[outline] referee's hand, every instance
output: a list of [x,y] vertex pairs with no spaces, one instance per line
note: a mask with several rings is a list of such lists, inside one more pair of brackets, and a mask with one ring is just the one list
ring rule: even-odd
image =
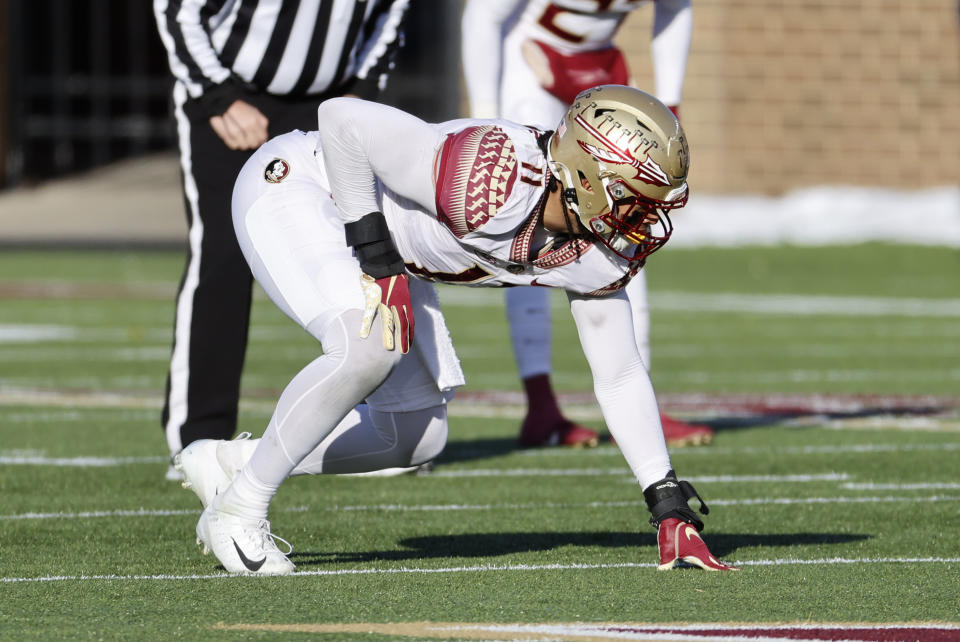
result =
[[234,150],[245,150],[254,149],[266,142],[268,135],[268,118],[254,106],[244,101],[237,99],[222,115],[211,117],[209,122],[214,131],[223,141],[228,148]]

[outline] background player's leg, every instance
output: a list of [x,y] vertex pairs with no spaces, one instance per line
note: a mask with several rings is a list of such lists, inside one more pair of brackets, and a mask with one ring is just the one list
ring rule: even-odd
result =
[[[650,318],[645,270],[641,270],[627,285],[626,290],[630,302],[637,347],[643,361],[649,371],[651,367]],[[684,422],[661,412],[661,423],[667,444],[672,447],[680,447],[707,444],[713,439],[714,430],[708,426]]]
[[592,446],[597,444],[598,437],[596,432],[570,421],[563,416],[550,381],[551,363],[551,331],[550,294],[548,288],[528,287],[517,287],[506,289],[506,305],[514,353],[527,401],[527,413],[521,427],[519,442],[524,447],[555,445]]

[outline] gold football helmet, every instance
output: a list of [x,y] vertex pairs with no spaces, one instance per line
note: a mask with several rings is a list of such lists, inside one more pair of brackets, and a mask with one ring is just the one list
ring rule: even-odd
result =
[[548,145],[548,160],[552,170],[562,185],[565,204],[597,238],[619,256],[631,262],[641,261],[665,244],[672,232],[672,224],[666,211],[686,205],[688,190],[689,150],[683,130],[674,114],[656,98],[640,90],[621,85],[603,85],[581,92],[563,117]]

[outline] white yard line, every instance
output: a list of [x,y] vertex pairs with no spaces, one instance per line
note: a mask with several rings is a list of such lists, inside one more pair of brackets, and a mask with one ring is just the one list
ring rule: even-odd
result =
[[924,497],[898,497],[894,496],[874,497],[839,497],[779,498],[767,498],[728,500],[710,500],[709,505],[728,506],[776,505],[832,504],[891,503],[931,503],[960,501],[960,497],[939,495]]
[[[59,363],[81,361],[96,361],[100,363],[107,361],[115,361],[141,363],[147,361],[164,362],[169,359],[170,349],[169,345],[107,348],[100,346],[71,346],[39,347],[32,345],[28,347],[8,348],[0,348],[0,360],[6,363],[31,363],[48,362]],[[943,353],[933,353],[941,356]]]
[[754,447],[732,448],[715,448],[711,446],[693,449],[688,448],[679,450],[674,454],[725,455],[751,454],[790,455],[802,455],[864,454],[909,452],[952,451],[960,450],[960,443],[950,442],[939,444],[855,444],[840,446],[808,446],[773,448]]
[[65,407],[74,408],[122,408],[126,409],[159,408],[163,401],[155,394],[132,393],[128,394],[104,391],[38,389],[24,386],[9,386],[0,381],[0,406],[11,406]]
[[650,308],[677,311],[714,312],[728,312],[742,314],[777,314],[812,316],[842,316],[865,317],[892,316],[917,317],[960,317],[960,299],[934,299],[845,296],[811,296],[782,294],[766,295],[719,293],[721,294],[654,292],[650,294]]
[[960,379],[960,368],[946,369],[931,367],[927,369],[916,369],[909,372],[897,371],[880,371],[873,369],[814,368],[790,370],[759,370],[742,373],[728,371],[722,372],[690,371],[679,372],[671,378],[676,381],[700,384],[716,382],[751,384],[823,382],[923,382],[932,379],[955,380]]
[[[649,295],[652,310],[703,312],[731,312],[736,314],[876,317],[887,316],[947,318],[960,316],[960,299],[944,299],[889,297],[781,294],[705,293],[652,290]],[[470,289],[451,287],[439,287],[439,296],[443,307],[502,307],[502,293],[496,290]],[[567,308],[568,304],[563,296],[555,296],[551,298],[552,308]]]
[[170,458],[161,456],[141,457],[100,457],[92,456],[70,457],[52,457],[33,455],[3,454],[0,450],[0,465],[33,465],[57,467],[71,467],[90,468],[162,463],[169,464]]
[[[420,575],[484,572],[547,571],[620,569],[631,568],[656,568],[655,563],[613,563],[609,564],[525,564],[479,565],[434,568],[422,567],[333,569],[302,570],[291,574],[289,578],[334,576],[403,574]],[[732,565],[744,567],[753,566],[826,565],[845,564],[931,564],[960,563],[960,557],[895,557],[851,558],[835,557],[810,559],[784,558],[730,561]],[[176,581],[250,577],[225,573],[170,575],[166,574],[144,575],[119,575],[115,574],[97,575],[67,575],[24,577],[0,577],[0,583],[54,582],[69,581]]]
[[115,517],[159,517],[190,515],[200,515],[200,509],[147,509],[141,508],[129,510],[111,510],[74,512],[24,513],[0,516],[0,521],[37,520],[48,520],[85,519]]
[[[604,509],[643,506],[643,500],[621,501],[576,503],[554,502],[487,504],[425,504],[415,505],[393,504],[302,506],[287,507],[279,512],[448,512],[471,511],[527,511],[535,509]],[[879,503],[928,503],[960,501],[960,496],[941,495],[923,497],[909,496],[863,496],[795,497],[731,499],[712,499],[708,505],[732,506]],[[0,521],[90,519],[101,518],[114,518],[165,517],[191,515],[199,515],[201,509],[139,509],[40,513],[34,512],[4,515],[0,515]]]
[[955,482],[945,483],[928,483],[847,483],[841,484],[841,488],[849,490],[893,490],[897,491],[908,490],[960,490],[960,483]]
[[[608,468],[557,468],[553,469],[533,468],[473,469],[438,469],[420,478],[425,479],[473,478],[482,477],[561,477],[631,476],[625,465]],[[35,452],[0,451],[0,465],[34,465],[56,467],[69,467],[92,468],[147,464],[168,463],[168,458],[160,456],[144,457],[100,457],[92,456],[70,457],[48,457]],[[692,482],[717,483],[753,483],[757,482],[780,483],[794,483],[836,481],[845,481],[851,478],[847,473],[832,472],[819,474],[759,475],[708,475],[687,477]]]
[[[674,449],[671,456],[707,456],[711,457],[751,455],[790,456],[817,456],[828,455],[955,451],[960,450],[960,443],[949,442],[940,444],[857,444],[841,446],[811,446],[768,448],[755,447],[725,448],[715,446]],[[169,463],[168,458],[163,456],[123,457],[82,456],[74,457],[48,457],[41,451],[0,450],[0,465],[31,465],[61,467],[103,467],[148,464]],[[605,469],[594,468],[545,470],[541,469],[491,469],[435,470],[426,477],[543,476],[589,476],[627,474],[624,467]],[[576,449],[526,450],[515,453],[521,456],[558,458],[575,457],[620,456],[620,451],[614,446],[602,446],[592,449]],[[478,451],[472,454],[478,457],[490,456],[486,451]],[[714,478],[702,477],[700,481],[710,481]]]
[[[661,403],[669,408],[716,415],[797,413],[810,414],[837,412],[853,412],[865,410],[884,411],[896,416],[922,409],[934,412],[944,412],[960,406],[960,399],[918,395],[862,395],[784,394],[727,395],[698,393],[687,394],[665,393],[659,396]],[[162,400],[155,392],[139,389],[105,390],[101,388],[65,388],[52,385],[47,387],[0,378],[0,406],[35,406],[48,408],[65,407],[72,409],[146,409],[159,408]],[[491,389],[461,391],[449,406],[450,414],[456,416],[500,416],[514,418],[523,416],[526,402],[521,392]],[[559,394],[560,401],[566,407],[578,413],[599,418],[599,409],[591,392]],[[240,405],[244,411],[272,411],[276,400],[266,390],[260,398],[245,398]],[[960,377],[960,368],[954,373]]]
[[[569,476],[629,476],[629,470],[621,466],[607,469],[592,468],[528,469],[524,468],[490,469],[464,469],[454,470],[446,469],[434,470],[424,478],[520,477],[531,477],[546,476],[550,477]],[[790,482],[795,483],[826,481],[843,481],[851,478],[847,473],[825,473],[819,474],[772,475],[736,475],[692,476],[686,478],[691,482],[718,483]]]
[[[488,504],[408,505],[392,504],[326,507],[322,510],[351,512],[368,511],[403,512],[471,511],[514,510],[525,511],[538,508],[565,509],[641,507],[645,505],[642,500],[632,501],[574,503],[539,502],[534,504]],[[928,503],[960,501],[960,496],[935,495],[927,497],[890,496],[876,497],[852,497],[840,496],[797,498],[785,498],[721,499],[712,499],[708,505],[729,506],[782,505],[799,504],[896,503]],[[299,512],[308,512],[315,509],[311,507],[298,507]]]
[[[734,455],[807,456],[912,452],[924,452],[955,451],[960,450],[960,442],[947,442],[935,444],[854,444],[835,446],[753,447],[726,448],[713,445],[702,447],[673,449],[671,456],[701,455],[710,457]],[[569,457],[606,456],[619,455],[620,451],[615,446],[604,445],[590,449],[569,449],[557,448],[546,451],[534,449],[520,451],[515,454],[528,457]],[[476,456],[482,456],[483,452],[477,452]]]

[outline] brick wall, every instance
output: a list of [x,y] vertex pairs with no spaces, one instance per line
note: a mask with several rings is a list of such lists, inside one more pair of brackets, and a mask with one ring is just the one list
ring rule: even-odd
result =
[[[776,195],[802,186],[849,184],[910,189],[960,183],[960,34],[957,0],[694,0],[694,33],[686,77],[682,115],[691,145],[691,188],[709,193],[758,192]],[[653,8],[647,5],[630,16],[618,35],[618,43],[627,53],[636,83],[640,88],[653,88],[649,49]]]

